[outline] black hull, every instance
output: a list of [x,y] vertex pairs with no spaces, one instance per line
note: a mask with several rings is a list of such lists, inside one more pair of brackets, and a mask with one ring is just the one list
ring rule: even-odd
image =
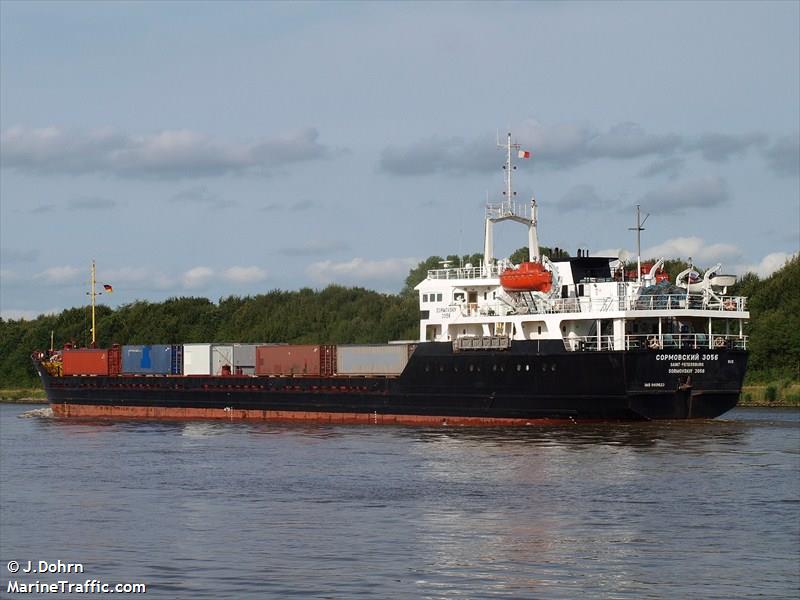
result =
[[747,361],[747,353],[739,350],[643,350],[624,352],[568,352],[558,343],[516,342],[506,351],[454,351],[448,343],[420,343],[402,374],[396,378],[366,377],[134,376],[130,375],[52,377],[37,363],[50,402],[57,414],[68,416],[98,416],[301,419],[379,422],[521,423],[552,419],[581,421],[714,418],[733,408],[738,401]]

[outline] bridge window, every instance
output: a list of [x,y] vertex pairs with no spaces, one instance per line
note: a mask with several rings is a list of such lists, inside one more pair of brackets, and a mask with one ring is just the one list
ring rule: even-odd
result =
[[423,294],[422,297],[422,302],[428,302],[428,294]]
[[443,298],[442,294],[440,293],[439,292],[436,296],[436,300],[437,302],[441,302]]

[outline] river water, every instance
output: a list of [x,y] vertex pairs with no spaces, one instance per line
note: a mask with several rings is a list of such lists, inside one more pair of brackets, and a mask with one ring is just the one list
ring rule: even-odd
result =
[[[800,410],[737,409],[715,421],[590,425],[504,429],[299,425],[229,422],[68,422],[42,416],[18,418],[36,406],[1,405],[0,418],[0,597],[15,597],[8,582],[145,583],[148,598],[721,598],[797,598],[800,594]],[[8,573],[8,561],[18,561],[23,569],[29,560],[81,564],[83,573]]]

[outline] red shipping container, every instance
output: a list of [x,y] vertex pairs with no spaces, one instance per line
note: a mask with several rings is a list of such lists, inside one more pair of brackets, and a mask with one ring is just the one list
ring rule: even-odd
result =
[[278,346],[260,346],[256,348],[256,375],[296,375],[319,376],[321,369],[321,347],[317,345],[282,345]]
[[105,349],[65,349],[62,351],[63,371],[64,375],[108,375],[109,369],[108,351]]
[[120,345],[114,344],[108,351],[108,375],[117,375],[121,373],[122,354]]

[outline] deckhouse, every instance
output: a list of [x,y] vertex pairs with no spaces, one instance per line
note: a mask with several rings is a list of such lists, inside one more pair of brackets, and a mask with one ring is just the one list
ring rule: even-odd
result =
[[[484,256],[481,264],[448,265],[428,271],[426,279],[416,286],[420,304],[420,340],[453,342],[456,349],[477,346],[505,346],[516,340],[561,340],[568,351],[629,350],[646,346],[653,349],[687,348],[696,349],[733,348],[746,349],[747,341],[742,324],[749,318],[745,298],[726,294],[735,282],[735,277],[720,274],[720,264],[706,270],[702,278],[691,267],[680,274],[672,285],[663,271],[664,259],[643,266],[639,255],[635,271],[627,271],[624,262],[617,257],[591,256],[588,250],[579,250],[576,257],[540,257],[537,230],[537,205],[534,197],[527,206],[515,202],[512,186],[513,150],[520,150],[509,133],[506,144],[498,145],[506,151],[506,186],[502,203],[487,204],[484,233]],[[518,222],[528,228],[529,260],[518,265],[493,257],[493,225],[502,221]],[[637,206],[636,220],[637,252],[643,223]]]

